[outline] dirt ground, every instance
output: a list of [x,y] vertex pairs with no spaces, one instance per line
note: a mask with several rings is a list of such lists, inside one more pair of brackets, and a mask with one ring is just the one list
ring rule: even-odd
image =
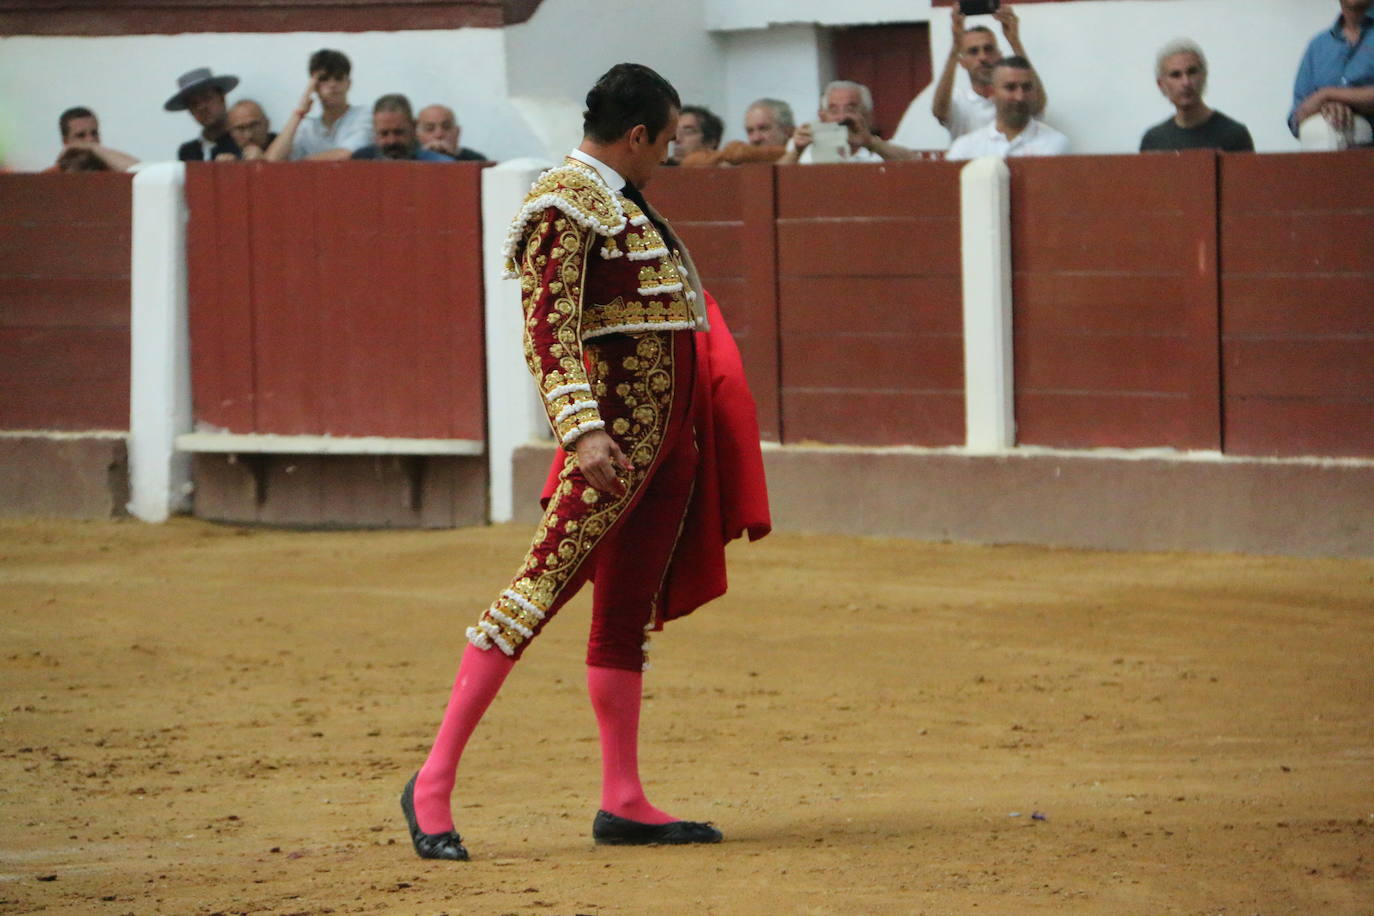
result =
[[585,698],[581,655],[589,607],[584,596],[568,608],[518,667],[478,732],[460,770],[454,813],[475,859],[469,863],[421,862],[411,853],[395,798],[429,746],[468,626],[516,566],[530,533],[523,525],[438,532],[305,533],[238,529],[184,520],[168,523],[0,522],[0,913],[901,914],[1027,913],[1156,914],[1374,914],[1374,563],[954,545],[787,534],[732,548],[731,594],[655,638],[641,756],[651,799],[683,817],[716,821],[727,842],[697,848],[597,848],[589,839],[600,777],[593,718]]

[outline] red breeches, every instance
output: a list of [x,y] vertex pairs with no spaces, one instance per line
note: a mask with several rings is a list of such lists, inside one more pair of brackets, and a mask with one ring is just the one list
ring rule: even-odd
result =
[[592,388],[607,430],[635,467],[626,473],[626,493],[619,497],[596,490],[585,480],[570,453],[520,572],[467,635],[481,649],[494,646],[515,658],[589,577],[594,579],[593,617],[587,652],[588,665],[641,671],[647,630],[659,624],[656,614],[664,580],[690,499],[697,463],[691,399],[695,361],[691,330],[598,338],[584,344]]

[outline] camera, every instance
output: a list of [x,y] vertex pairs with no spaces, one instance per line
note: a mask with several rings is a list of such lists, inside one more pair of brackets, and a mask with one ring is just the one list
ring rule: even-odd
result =
[[990,14],[996,12],[1000,6],[1000,0],[959,0],[958,5],[961,14],[965,16]]

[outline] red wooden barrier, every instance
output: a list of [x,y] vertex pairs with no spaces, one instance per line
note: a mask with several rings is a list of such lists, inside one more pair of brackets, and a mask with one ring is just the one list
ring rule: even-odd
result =
[[932,446],[959,444],[964,439],[958,164],[921,162],[866,166],[844,164],[777,168],[779,295],[783,442],[811,440],[868,445],[914,444]]
[[131,176],[118,173],[0,175],[0,430],[127,430],[129,415],[129,343]]
[[237,433],[463,439],[485,439],[483,312],[479,166],[462,164],[344,162],[290,164],[192,164],[187,171],[189,285],[194,406],[197,423]]
[[757,405],[761,436],[777,442],[780,432],[777,261],[775,230],[774,168],[761,166],[735,168],[658,170],[648,191],[656,207],[682,236],[707,288],[718,301],[740,349],[750,386]]
[[1220,448],[1216,190],[1216,157],[1209,152],[1136,156],[1011,159],[1010,164],[1015,348],[1016,417],[1019,443],[1071,448],[1172,446],[1187,449]]
[[1223,352],[1226,450],[1234,454],[1279,455],[1374,456],[1374,185],[1369,181],[1374,152],[1361,150],[1338,153],[1221,157]]

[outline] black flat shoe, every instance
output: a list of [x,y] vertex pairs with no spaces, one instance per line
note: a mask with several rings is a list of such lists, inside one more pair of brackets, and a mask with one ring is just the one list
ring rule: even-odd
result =
[[419,828],[414,807],[414,788],[418,776],[417,772],[407,783],[400,798],[401,807],[407,821],[414,850],[419,857],[427,859],[438,859],[460,861],[467,861],[469,856],[458,833],[452,830],[443,833],[433,834],[426,834]]
[[596,843],[604,845],[696,844],[721,842],[723,838],[722,832],[707,822],[676,821],[660,825],[647,824],[626,819],[601,810],[596,814],[593,826],[593,836]]

